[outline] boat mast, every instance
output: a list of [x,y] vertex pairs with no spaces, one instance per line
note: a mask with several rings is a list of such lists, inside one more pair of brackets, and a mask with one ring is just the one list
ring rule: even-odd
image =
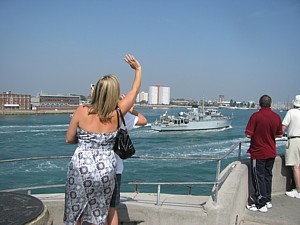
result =
[[203,117],[205,113],[204,112],[204,98],[203,96],[202,105],[202,109]]

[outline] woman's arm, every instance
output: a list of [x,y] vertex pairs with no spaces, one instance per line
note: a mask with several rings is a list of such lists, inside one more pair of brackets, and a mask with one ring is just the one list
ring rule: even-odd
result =
[[140,63],[131,55],[126,55],[124,58],[125,61],[129,64],[131,68],[135,70],[135,75],[131,90],[127,93],[125,97],[120,101],[119,101],[118,105],[124,115],[128,112],[135,102],[136,98],[139,93],[141,84],[142,76],[142,69]]
[[78,142],[77,134],[77,130],[79,122],[78,120],[79,116],[80,112],[79,114],[80,108],[83,106],[79,106],[74,113],[70,122],[69,125],[66,135],[66,143],[73,144],[77,144]]

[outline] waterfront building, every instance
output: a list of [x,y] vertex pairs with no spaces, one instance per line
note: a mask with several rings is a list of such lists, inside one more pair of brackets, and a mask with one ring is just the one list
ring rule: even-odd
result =
[[156,86],[151,86],[149,87],[148,104],[153,105],[158,104],[169,105],[170,103],[170,87],[166,87],[158,85],[154,85]]
[[36,110],[40,105],[40,98],[38,96],[34,97],[35,96],[31,97],[31,108],[32,110]]
[[225,101],[225,96],[223,95],[219,95],[219,103],[221,103]]
[[148,93],[146,92],[141,92],[139,96],[139,102],[144,102],[142,101],[147,102],[148,102]]
[[160,87],[159,92],[159,104],[168,105],[170,104],[170,87]]
[[193,100],[177,99],[172,99],[170,103],[173,105],[183,106],[187,106],[196,105],[198,104],[193,101]]
[[37,109],[49,110],[53,109],[58,110],[63,110],[76,109],[80,104],[80,96],[76,95],[53,95],[41,94],[39,97],[39,105]]
[[10,92],[12,91],[8,91],[6,92],[2,92],[4,93],[0,94],[0,109],[3,110],[9,109],[12,110],[30,110],[31,108],[31,95],[25,94],[17,94]]
[[153,105],[159,104],[158,103],[158,86],[150,86],[149,88],[148,103],[148,104]]
[[223,107],[228,108],[230,107],[230,101],[224,101],[223,99],[223,101],[219,103],[219,107]]

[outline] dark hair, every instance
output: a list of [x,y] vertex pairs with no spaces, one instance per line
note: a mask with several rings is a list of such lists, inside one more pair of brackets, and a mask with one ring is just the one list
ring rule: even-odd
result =
[[264,95],[259,99],[259,103],[260,107],[271,107],[272,100],[270,96],[266,95]]

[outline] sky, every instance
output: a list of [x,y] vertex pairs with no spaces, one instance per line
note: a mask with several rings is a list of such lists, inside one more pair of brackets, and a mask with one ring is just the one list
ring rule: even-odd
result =
[[148,92],[149,86],[158,85],[170,87],[171,97],[197,100],[204,99],[218,99],[218,95],[225,95],[225,100],[248,101],[257,101],[262,94],[269,94],[275,102],[291,102],[296,94],[300,94],[300,0],[294,0],[133,0],[91,0],[87,1],[69,0],[0,0],[0,92],[11,91],[15,93],[37,95],[37,93],[58,94],[71,94],[89,95],[90,84],[96,82],[102,75],[113,74],[119,78],[122,93],[129,92],[135,72],[122,60],[126,54],[133,54],[142,65],[143,75],[141,91]]

